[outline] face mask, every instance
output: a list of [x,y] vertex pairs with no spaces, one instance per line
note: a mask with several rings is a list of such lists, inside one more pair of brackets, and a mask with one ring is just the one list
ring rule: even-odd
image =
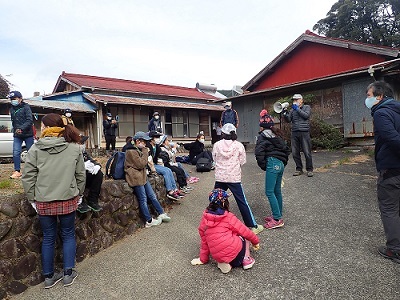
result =
[[107,117],[108,120],[112,120],[112,117]]
[[71,113],[67,113],[64,115],[68,118],[72,117],[71,116]]
[[14,106],[17,106],[19,103],[19,101],[17,100],[11,100],[11,104]]
[[199,143],[200,142],[204,144],[205,140],[206,139],[199,139]]
[[157,116],[153,117],[157,120],[159,119],[159,116]]
[[161,142],[160,138],[158,138],[153,141],[157,144],[160,144],[160,140]]
[[379,102],[376,98],[377,97],[369,97],[365,99],[365,104],[368,109],[370,109]]

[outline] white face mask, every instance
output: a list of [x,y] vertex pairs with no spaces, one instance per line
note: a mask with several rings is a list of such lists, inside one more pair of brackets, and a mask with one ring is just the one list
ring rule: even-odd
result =
[[161,141],[160,138],[156,138],[155,140],[154,138],[154,141],[156,144],[160,144]]
[[203,139],[199,139],[199,143],[200,142],[204,144],[205,140],[204,137]]
[[112,120],[112,117],[107,117],[108,120]]
[[159,119],[159,116],[157,115],[153,117],[157,120]]
[[380,101],[375,98],[377,97],[369,97],[365,99],[365,103],[366,107],[370,109]]
[[68,118],[72,117],[71,116],[71,113],[67,113],[64,115]]

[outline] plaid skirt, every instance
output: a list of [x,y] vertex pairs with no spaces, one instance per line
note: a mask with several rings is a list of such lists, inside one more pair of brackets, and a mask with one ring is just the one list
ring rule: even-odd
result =
[[77,210],[79,198],[80,198],[79,195],[67,200],[57,200],[49,202],[43,202],[35,201],[36,205],[37,211],[39,215],[65,215]]

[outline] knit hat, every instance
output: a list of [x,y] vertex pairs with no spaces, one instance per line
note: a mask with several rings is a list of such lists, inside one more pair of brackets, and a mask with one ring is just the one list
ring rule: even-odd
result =
[[272,116],[267,113],[269,112],[265,109],[263,109],[260,113],[260,118],[259,125],[260,127],[268,129],[275,125],[275,123]]
[[217,204],[221,206],[223,205],[223,201],[227,200],[229,196],[229,195],[225,190],[218,188],[211,191],[211,193],[209,195],[209,201]]

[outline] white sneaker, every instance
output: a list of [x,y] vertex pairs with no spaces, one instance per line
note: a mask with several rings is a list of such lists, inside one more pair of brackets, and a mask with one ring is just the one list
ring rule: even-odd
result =
[[149,227],[160,225],[162,221],[161,219],[156,219],[152,218],[151,222],[146,222],[145,227],[146,228],[151,228]]
[[165,213],[161,214],[160,214],[157,219],[157,220],[161,220],[161,222],[170,222],[171,218]]

